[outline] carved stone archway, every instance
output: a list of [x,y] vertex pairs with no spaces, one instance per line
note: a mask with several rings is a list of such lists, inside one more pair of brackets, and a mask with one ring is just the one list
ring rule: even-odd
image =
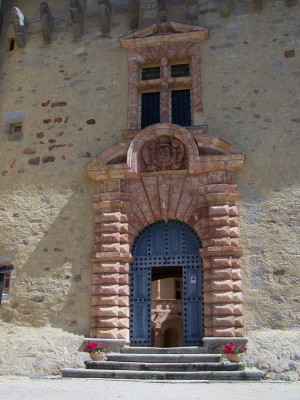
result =
[[237,197],[237,187],[234,183],[234,172],[242,167],[245,158],[240,150],[226,140],[167,123],[153,125],[142,130],[131,140],[119,143],[107,149],[95,157],[89,164],[87,168],[89,176],[97,182],[97,193],[94,198],[95,222],[95,246],[92,258],[93,270],[91,317],[91,337],[129,340],[129,279],[132,244],[141,230],[156,221],[173,219],[187,223],[197,232],[202,242],[201,256],[203,261],[204,315],[204,328],[206,337],[239,337],[244,335],[241,280],[241,261],[242,249],[239,244]]

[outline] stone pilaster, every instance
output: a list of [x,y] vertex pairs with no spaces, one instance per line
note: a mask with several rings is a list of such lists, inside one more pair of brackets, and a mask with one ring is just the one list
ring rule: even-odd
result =
[[194,125],[203,125],[203,111],[202,94],[201,71],[201,57],[199,48],[197,44],[193,44],[190,49],[191,60],[192,80],[192,84],[193,92],[198,94],[197,96],[193,95],[191,96],[192,102]]
[[169,102],[170,104],[169,97],[169,87],[168,83],[169,71],[169,66],[167,57],[163,57],[161,61],[161,78],[162,82],[161,87],[161,122],[164,123],[168,123],[170,119]]
[[91,336],[112,339],[129,339],[129,263],[131,258],[130,253],[130,245],[133,239],[129,232],[128,218],[127,215],[130,205],[129,200],[129,194],[125,192],[121,180],[108,180],[98,186],[100,193],[95,196],[94,208],[96,212],[95,217],[95,243],[94,256],[92,260],[93,264],[92,291],[91,324]]
[[206,242],[207,246],[202,249],[201,254],[203,258],[204,297],[205,331],[205,336],[230,337],[244,336],[243,308],[242,288],[241,275],[241,266],[240,257],[243,251],[239,246],[238,235],[238,219],[237,208],[234,204],[236,199],[235,186],[220,184],[219,189],[223,189],[223,192],[217,192],[219,185],[208,185],[208,193],[206,197],[209,203],[208,212],[208,219],[209,231],[206,227],[206,235],[210,238]]
[[138,89],[139,75],[139,65],[137,61],[137,54],[132,53],[128,55],[128,96],[129,100],[128,109],[128,129],[131,130],[138,129],[138,114],[139,106],[138,108],[139,100],[139,93]]

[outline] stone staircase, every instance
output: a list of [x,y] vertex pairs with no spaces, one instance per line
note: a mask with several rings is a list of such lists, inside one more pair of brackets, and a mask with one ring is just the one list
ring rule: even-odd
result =
[[256,369],[241,369],[242,364],[226,362],[221,362],[221,354],[205,354],[205,348],[199,347],[166,348],[140,347],[126,347],[123,353],[108,353],[108,361],[85,361],[86,368],[81,368],[75,369],[67,368],[61,369],[62,377],[83,378],[103,378],[126,379],[149,380],[191,380],[195,381],[210,380],[258,381],[262,379],[263,373]]

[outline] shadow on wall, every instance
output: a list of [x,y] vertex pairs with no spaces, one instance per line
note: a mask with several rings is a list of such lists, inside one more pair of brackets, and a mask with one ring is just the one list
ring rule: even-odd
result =
[[[31,189],[30,210],[28,204],[21,201],[12,206],[11,210],[18,209],[18,213],[13,214],[17,219],[15,243],[16,264],[16,277],[12,280],[10,288],[9,301],[2,303],[1,318],[4,322],[20,325],[37,327],[48,326],[60,328],[68,332],[81,335],[88,335],[90,323],[90,299],[92,267],[89,263],[89,257],[92,252],[94,218],[91,198],[95,188],[89,181],[75,187],[64,187],[65,191],[60,197],[58,188],[43,188],[37,194],[36,187],[26,188],[26,192],[21,192],[20,201]],[[64,206],[60,208],[63,202]]]

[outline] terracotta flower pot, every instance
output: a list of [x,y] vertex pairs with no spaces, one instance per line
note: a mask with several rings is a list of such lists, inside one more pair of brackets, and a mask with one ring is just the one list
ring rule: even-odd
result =
[[107,359],[107,357],[105,353],[103,352],[97,352],[95,353],[89,353],[92,360],[95,361],[106,361]]
[[244,353],[240,353],[236,354],[226,354],[226,358],[229,359],[227,360],[233,363],[238,363],[242,361],[244,357]]

